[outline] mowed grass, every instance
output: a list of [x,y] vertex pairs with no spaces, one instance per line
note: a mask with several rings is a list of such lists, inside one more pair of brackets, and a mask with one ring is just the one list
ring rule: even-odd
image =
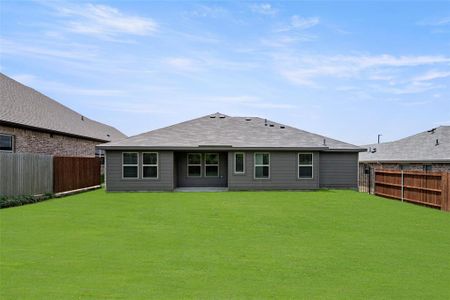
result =
[[105,193],[102,189],[37,204],[0,210],[1,232],[0,299],[107,299],[238,298],[311,298],[450,299],[450,214],[435,210],[350,191],[282,192],[168,193]]

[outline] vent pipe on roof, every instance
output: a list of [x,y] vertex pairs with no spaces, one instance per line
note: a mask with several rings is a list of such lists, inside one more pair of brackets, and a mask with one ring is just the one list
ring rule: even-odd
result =
[[265,122],[264,125],[267,126],[268,124],[267,123],[267,119],[265,119],[264,122]]
[[439,145],[439,141],[440,140],[436,139],[435,144],[435,146],[438,146]]
[[323,141],[323,145],[326,146],[326,139],[324,137]]
[[81,115],[81,120],[84,121],[84,117],[82,116]]

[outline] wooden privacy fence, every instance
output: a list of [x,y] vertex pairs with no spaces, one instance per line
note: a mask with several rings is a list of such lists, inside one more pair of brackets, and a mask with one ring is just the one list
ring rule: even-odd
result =
[[432,172],[410,171],[382,170],[375,170],[375,194],[377,195],[428,206],[442,209],[443,210],[450,211],[450,199],[449,186],[450,174],[446,172]]
[[101,185],[100,170],[100,159],[87,157],[55,157],[50,155],[46,155],[22,153],[0,153],[0,196],[5,196],[9,197],[14,196],[35,195],[64,192],[89,187]]
[[0,196],[8,196],[31,195],[52,193],[53,189],[53,163],[52,156],[48,155],[21,153],[0,153]]
[[101,184],[100,172],[101,162],[99,158],[75,157],[54,157],[53,165],[54,175],[54,193],[74,190],[92,186],[96,186]]

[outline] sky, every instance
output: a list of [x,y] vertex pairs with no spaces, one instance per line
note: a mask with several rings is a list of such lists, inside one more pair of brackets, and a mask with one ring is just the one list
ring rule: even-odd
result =
[[2,1],[0,5],[0,71],[90,118],[113,126],[130,136],[219,111],[232,116],[257,116],[359,145],[377,142],[377,134],[382,134],[381,141],[391,141],[442,125],[450,125],[450,2],[386,1],[226,2],[90,1],[86,2],[48,1]]

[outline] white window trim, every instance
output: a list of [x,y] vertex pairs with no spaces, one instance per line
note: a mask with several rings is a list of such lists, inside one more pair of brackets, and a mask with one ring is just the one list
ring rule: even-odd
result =
[[[266,180],[270,179],[271,175],[271,170],[270,164],[271,160],[270,153],[266,152],[255,152],[254,155],[254,163],[253,161],[254,167],[254,179],[257,180]],[[262,165],[257,165],[256,162],[256,155],[258,154],[266,154],[268,155],[269,161],[267,165],[261,164]],[[268,177],[263,177],[257,178],[256,175],[256,167],[262,167],[260,166],[264,167],[267,166],[269,171]]]
[[[192,178],[201,178],[203,174],[202,165],[203,157],[202,153],[187,153],[186,160],[187,158],[186,163],[187,163],[186,176]],[[189,173],[189,166],[200,166],[200,175],[198,176],[190,176]],[[200,163],[198,164],[190,164],[189,161],[189,155],[200,155]]]
[[[157,152],[142,152],[142,174],[142,179],[151,180],[155,180],[159,179],[159,153]],[[157,169],[157,176],[155,177],[144,177],[144,167],[156,167]],[[144,164],[144,154],[156,154],[157,162],[156,164]]]
[[[298,153],[297,154],[297,159],[298,163],[297,170],[297,178],[300,180],[309,180],[314,179],[314,154],[310,152],[300,152]],[[300,177],[299,171],[299,167],[311,167],[312,171],[311,177]],[[310,154],[311,156],[311,164],[300,164],[300,157],[299,159],[300,154]]]
[[[240,175],[245,174],[245,153],[243,152],[235,152],[234,155],[234,174],[236,174]],[[236,155],[238,154],[242,154],[243,158],[243,171],[241,172],[237,172],[236,169]]]
[[[123,152],[121,153],[122,159],[122,179],[125,180],[130,180],[139,179],[139,152]],[[135,164],[124,164],[124,153],[133,153],[137,154],[137,163]],[[133,166],[137,167],[137,177],[124,177],[124,167],[126,166]]]
[[[203,155],[204,161],[204,177],[215,178],[219,177],[220,171],[220,154],[218,153],[204,153],[204,157]],[[218,160],[217,164],[207,164],[206,160],[206,156],[209,154],[216,154],[218,158]],[[217,166],[217,175],[215,176],[208,176],[206,171],[206,167],[209,166]]]
[[14,153],[15,147],[14,148],[15,136],[12,134],[2,134],[4,133],[0,134],[0,136],[6,136],[11,138],[11,150],[0,150],[0,152],[7,153]]

